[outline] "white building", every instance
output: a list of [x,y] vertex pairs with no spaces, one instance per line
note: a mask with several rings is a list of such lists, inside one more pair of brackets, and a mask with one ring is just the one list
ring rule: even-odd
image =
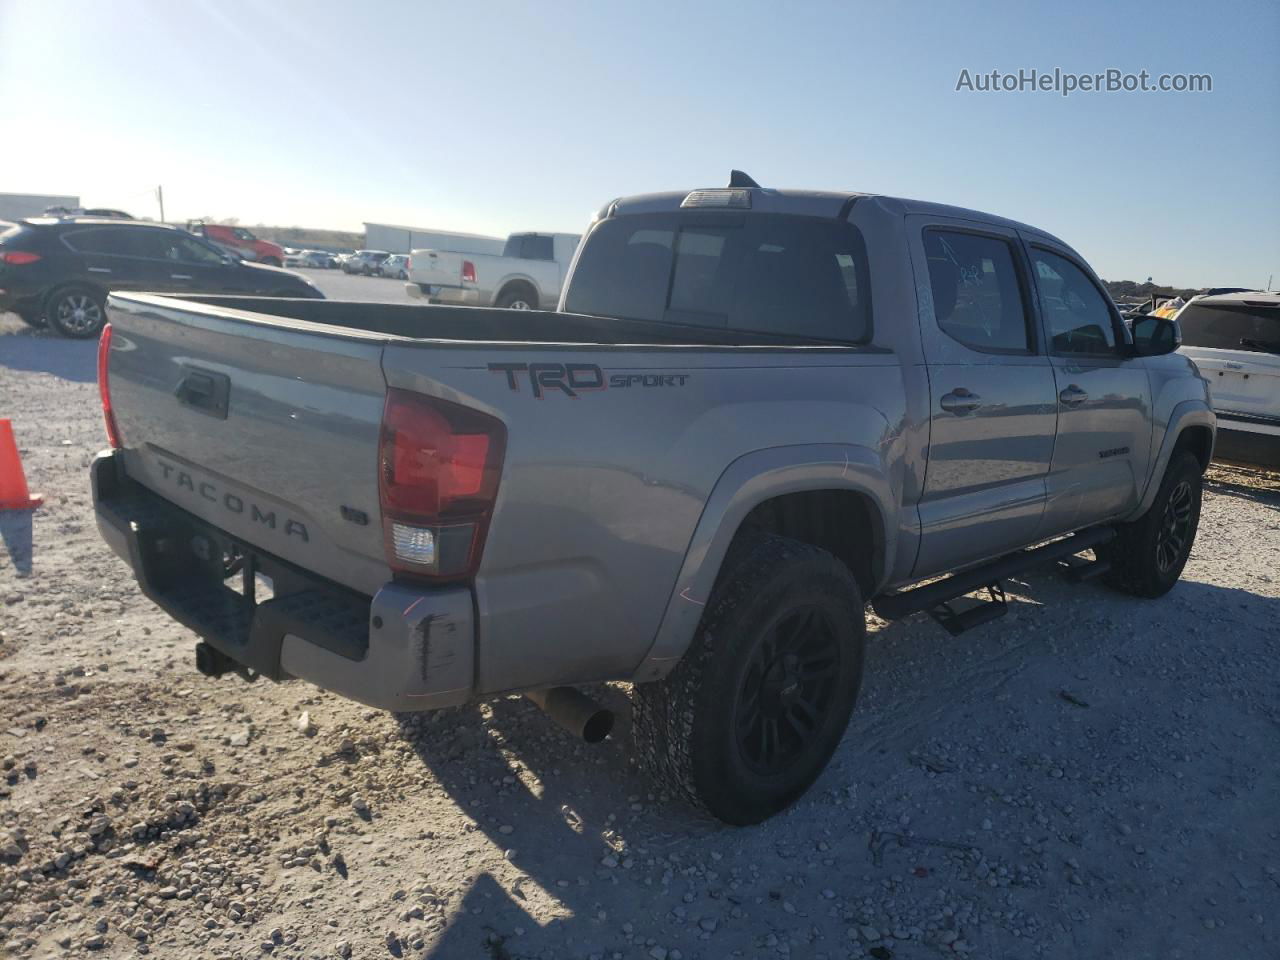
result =
[[0,220],[12,221],[30,217],[39,217],[48,207],[60,206],[72,209],[80,207],[80,198],[76,196],[62,195],[39,195],[8,193],[0,193]]
[[501,255],[505,244],[505,238],[406,226],[365,222],[365,248],[403,254],[409,254],[413,249],[428,248],[460,253],[489,254]]

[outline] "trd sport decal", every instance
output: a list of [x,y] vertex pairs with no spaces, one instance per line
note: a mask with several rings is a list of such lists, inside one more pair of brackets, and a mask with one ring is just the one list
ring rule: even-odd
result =
[[521,380],[527,379],[534,398],[541,399],[547,391],[560,391],[572,398],[577,398],[580,393],[636,387],[684,387],[689,374],[633,373],[611,374],[607,379],[604,372],[598,365],[582,363],[488,363],[489,372],[505,374],[509,389],[519,392]]

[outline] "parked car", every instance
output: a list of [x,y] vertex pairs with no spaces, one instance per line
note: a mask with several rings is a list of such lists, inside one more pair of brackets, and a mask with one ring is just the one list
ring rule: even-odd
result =
[[257,238],[252,232],[242,227],[210,223],[198,220],[187,222],[187,231],[204,238],[219,248],[244,260],[278,267],[283,265],[285,253],[284,248],[277,244]]
[[303,265],[304,266],[320,269],[333,269],[337,264],[336,258],[331,254],[325,251],[315,250],[305,251],[304,257],[305,261]]
[[47,323],[67,337],[82,338],[97,336],[105,320],[104,307],[109,291],[156,291],[176,293],[226,293],[315,298],[324,296],[308,279],[284,270],[245,262],[176,227],[115,219],[67,218],[0,223],[0,312],[10,310],[35,327]]
[[1176,316],[1182,339],[1181,353],[1193,359],[1210,384],[1213,404],[1219,423],[1218,456],[1280,469],[1280,293],[1237,292],[1193,298]]
[[[91,468],[100,533],[134,569],[143,593],[199,636],[199,670],[300,678],[381,709],[430,710],[520,690],[586,740],[604,736],[609,718],[566,684],[616,679],[634,682],[633,736],[640,759],[663,787],[731,823],[755,823],[790,805],[816,780],[844,734],[864,671],[865,603],[890,620],[926,610],[954,634],[1006,612],[1001,582],[1042,563],[1069,562],[1075,581],[1096,576],[1133,595],[1158,598],[1176,583],[1192,548],[1216,426],[1205,382],[1177,348],[1173,321],[1148,317],[1131,337],[1095,275],[1071,247],[1042,230],[971,210],[880,196],[757,189],[738,173],[735,187],[619,199],[605,207],[584,240],[557,311],[514,319],[509,311],[405,304],[261,301],[230,310],[132,294],[114,296],[99,369],[111,447]],[[257,603],[256,573],[272,579],[274,595]],[[252,402],[222,404],[243,389]],[[991,600],[959,599],[986,588]]]
[[284,256],[283,265],[286,267],[300,267],[307,266],[306,258],[309,251],[301,250],[290,248],[284,248]]
[[358,250],[342,263],[342,268],[345,273],[372,276],[377,275],[381,265],[391,254],[385,251],[373,250]]
[[575,234],[520,233],[509,236],[503,255],[467,254],[429,249],[413,250],[406,291],[412,297],[425,299],[429,302],[532,310],[553,308],[559,300],[563,280],[581,237]]
[[378,271],[378,276],[404,280],[408,278],[410,257],[403,254],[393,254],[380,264]]

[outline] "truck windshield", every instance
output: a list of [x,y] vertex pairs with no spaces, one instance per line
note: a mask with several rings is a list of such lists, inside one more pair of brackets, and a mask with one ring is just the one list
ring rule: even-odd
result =
[[792,336],[828,341],[865,342],[870,334],[869,291],[865,250],[859,231],[843,221],[774,214],[673,213],[624,215],[598,222],[584,243],[566,295],[567,312]]

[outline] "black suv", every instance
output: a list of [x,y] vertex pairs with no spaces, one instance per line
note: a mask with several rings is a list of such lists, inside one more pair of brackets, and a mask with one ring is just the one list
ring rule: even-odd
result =
[[169,293],[229,293],[301,298],[324,298],[312,282],[297,274],[277,268],[245,262],[176,227],[115,219],[75,217],[71,218],[35,218],[15,223],[0,222],[0,312],[11,311],[35,327],[47,323],[67,337],[86,338],[97,336],[105,320],[104,304],[108,293],[117,290],[150,291]]

